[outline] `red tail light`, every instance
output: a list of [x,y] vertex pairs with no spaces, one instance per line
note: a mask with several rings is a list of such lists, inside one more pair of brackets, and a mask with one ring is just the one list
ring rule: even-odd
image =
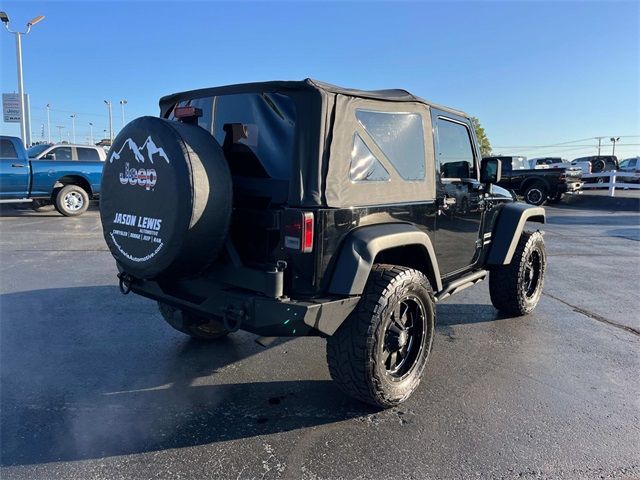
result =
[[285,212],[284,241],[285,247],[294,250],[304,253],[308,253],[313,251],[314,226],[314,214],[311,212],[303,212],[295,210],[290,210]]
[[560,181],[565,181],[566,179],[566,174],[564,173],[562,173],[559,178]]

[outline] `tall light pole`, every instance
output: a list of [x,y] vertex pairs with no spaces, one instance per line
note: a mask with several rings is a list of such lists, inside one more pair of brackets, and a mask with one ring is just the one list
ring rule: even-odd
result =
[[56,127],[59,131],[60,144],[61,143],[63,142],[62,130],[64,129],[64,126],[58,125]]
[[620,137],[611,137],[610,140],[613,144],[612,155],[613,157],[615,154],[615,149],[616,141],[617,143],[620,139]]
[[112,110],[112,102],[104,99],[104,103],[107,105],[109,114],[109,132],[110,146],[113,142],[113,131]]
[[121,99],[119,102],[121,106],[122,120],[122,128],[124,128],[125,124],[125,105],[128,103],[126,99]]
[[72,136],[73,144],[77,143],[76,142],[75,127],[75,120],[77,116],[77,114],[73,114],[69,116],[72,120]]
[[94,145],[93,128],[93,123],[91,122],[89,122],[90,130],[90,141],[91,145]]
[[33,26],[45,18],[45,17],[41,15],[34,18],[28,22],[26,31],[22,32],[13,31],[9,26],[9,17],[3,10],[0,14],[0,20],[4,25],[8,32],[14,34],[16,39],[17,74],[18,76],[18,88],[20,112],[20,121],[21,137],[24,144],[28,146],[30,134],[30,126],[27,121],[24,94],[23,68],[22,63],[22,35],[27,35]]
[[48,143],[51,143],[51,134],[50,115],[50,104],[48,104],[46,105],[47,117],[47,125],[48,139]]

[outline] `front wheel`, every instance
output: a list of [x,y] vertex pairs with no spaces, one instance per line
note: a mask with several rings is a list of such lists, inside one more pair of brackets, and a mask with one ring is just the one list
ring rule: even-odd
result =
[[489,286],[491,301],[495,308],[508,315],[521,316],[532,312],[539,302],[542,292],[546,267],[546,254],[543,236],[539,231],[534,232],[523,232],[520,239],[510,264],[493,267],[490,272]]
[[527,187],[524,193],[524,198],[526,203],[537,206],[540,206],[544,204],[546,200],[548,195],[546,186],[541,183],[534,183]]
[[388,265],[374,265],[359,304],[334,335],[327,339],[327,359],[331,376],[341,390],[353,397],[378,407],[388,408],[402,403],[415,391],[419,384],[432,346],[434,336],[435,314],[433,294],[428,279],[419,271],[405,267]]
[[181,311],[169,305],[158,302],[158,306],[161,314],[167,323],[172,327],[180,332],[200,340],[217,340],[227,336],[230,332],[224,328],[222,322],[207,319],[188,312]]
[[81,186],[71,184],[73,185],[67,185],[60,189],[56,195],[55,206],[58,212],[65,216],[70,217],[82,215],[89,208],[89,197],[86,191]]

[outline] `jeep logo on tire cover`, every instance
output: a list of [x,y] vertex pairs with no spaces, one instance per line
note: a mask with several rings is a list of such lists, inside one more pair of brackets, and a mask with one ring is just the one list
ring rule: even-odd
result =
[[[119,253],[128,260],[135,263],[144,263],[158,254],[165,244],[162,234],[163,218],[158,218],[163,212],[159,212],[152,206],[157,203],[155,198],[147,198],[146,194],[152,196],[159,179],[158,171],[155,167],[154,161],[169,166],[170,160],[163,147],[158,147],[152,136],[148,135],[142,145],[138,145],[133,138],[127,137],[118,150],[113,149],[108,159],[109,170],[113,171],[119,180],[119,184],[125,187],[130,193],[123,193],[119,196],[126,197],[128,201],[119,203],[118,208],[110,214],[111,229],[107,233]],[[140,197],[127,187],[132,187],[141,192],[149,192]],[[121,167],[117,167],[114,163],[123,162]],[[163,193],[158,191],[155,195]]]

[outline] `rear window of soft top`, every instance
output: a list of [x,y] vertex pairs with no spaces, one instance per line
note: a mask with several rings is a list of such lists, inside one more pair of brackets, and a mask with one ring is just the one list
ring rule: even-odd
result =
[[[294,152],[294,142],[296,119],[296,110],[294,101],[287,95],[275,92],[270,93],[247,93],[206,97],[180,101],[175,106],[191,106],[201,109],[203,113],[198,120],[198,125],[211,133],[222,147],[233,175],[280,179],[285,180],[289,179]],[[167,117],[175,120],[172,109]]]

